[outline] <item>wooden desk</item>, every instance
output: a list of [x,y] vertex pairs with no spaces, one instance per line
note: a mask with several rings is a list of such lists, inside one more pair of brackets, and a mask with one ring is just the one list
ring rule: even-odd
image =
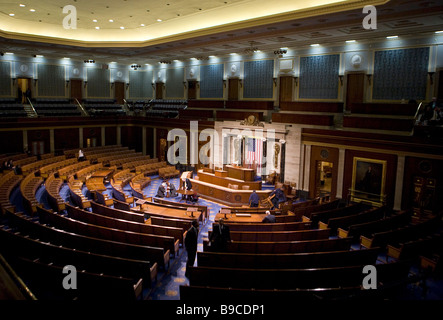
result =
[[189,190],[179,189],[181,190],[177,190],[177,193],[182,195],[181,201],[182,200],[187,200],[187,196],[189,196],[195,193],[193,192],[195,191]]
[[214,184],[225,187],[229,187],[229,184],[238,186],[238,189],[243,189],[243,186],[247,186],[249,190],[261,190],[262,182],[260,181],[247,181],[236,179],[230,177],[226,177],[218,176],[215,174],[204,172],[201,170],[199,170],[197,175],[198,175],[200,181],[206,182]]
[[[191,179],[193,190],[197,191],[198,195],[204,198],[207,198],[214,201],[222,203],[229,206],[236,206],[249,205],[249,198],[253,190],[240,190],[232,189],[221,186],[198,180]],[[267,198],[271,192],[271,190],[256,190],[256,192],[259,196],[260,200],[263,200]]]
[[228,177],[228,171],[221,170],[217,170],[214,172],[215,176],[220,177]]
[[237,167],[230,165],[229,165],[224,166],[226,167],[228,173],[228,177],[246,181],[254,181],[255,176],[255,172],[254,169],[250,169],[241,167]]
[[181,209],[176,209],[164,207],[154,206],[156,205],[152,204],[143,204],[141,208],[139,205],[132,208],[131,207],[131,211],[141,213],[145,213],[152,216],[156,216],[186,220],[195,220],[202,221],[202,215],[201,211],[197,211],[193,212],[193,216],[192,218],[191,213]]
[[215,222],[218,222],[220,218],[223,218],[224,222],[227,223],[261,223],[266,214],[250,214],[250,216],[242,216],[235,214],[227,214],[225,219],[225,215],[221,213],[217,213],[215,217]]

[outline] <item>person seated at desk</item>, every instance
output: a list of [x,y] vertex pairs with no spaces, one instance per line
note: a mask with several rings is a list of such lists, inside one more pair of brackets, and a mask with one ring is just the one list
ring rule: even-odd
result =
[[250,196],[249,200],[249,204],[251,208],[254,207],[258,207],[259,205],[259,200],[260,200],[258,195],[254,189]]
[[80,148],[78,156],[78,160],[79,162],[84,161],[86,160],[84,154],[82,150]]
[[199,198],[199,197],[196,191],[194,191],[194,192],[190,197],[190,201],[194,203],[198,202]]
[[275,223],[276,221],[275,215],[272,215],[270,211],[266,211],[266,216],[263,218],[262,223]]
[[[190,180],[188,179],[190,178],[185,178],[187,179],[182,179],[183,183],[181,189],[186,190],[184,191],[188,191],[192,190],[192,184]],[[190,200],[191,197],[188,195],[184,195],[184,197],[186,200]]]
[[161,184],[158,189],[158,191],[156,195],[156,197],[160,197],[161,198],[165,197],[166,193],[166,190],[164,185],[162,184]]
[[213,250],[213,251],[217,251],[221,252],[226,250],[226,246],[228,242],[231,242],[230,231],[229,226],[224,224],[224,222],[223,218],[220,218],[218,224],[214,224],[214,226],[213,230],[209,239],[209,243]]
[[168,190],[169,188],[169,195],[170,197],[174,197],[178,196],[178,193],[177,192],[174,184],[169,182],[168,180],[166,183],[167,185]]
[[279,204],[286,201],[286,197],[282,188],[275,188],[270,195],[270,197],[272,197],[271,201],[273,205],[273,208],[277,209],[279,208]]
[[188,179],[190,178],[187,178],[182,180],[183,182],[183,186],[184,190],[191,190],[192,188],[192,184],[190,180]]

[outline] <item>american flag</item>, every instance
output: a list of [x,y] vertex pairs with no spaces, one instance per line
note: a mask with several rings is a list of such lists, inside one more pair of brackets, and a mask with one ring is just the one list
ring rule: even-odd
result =
[[[256,173],[257,175],[261,175],[262,158],[263,153],[262,152],[262,145],[263,143],[261,139],[251,138],[247,137],[247,144],[246,157],[245,159],[246,165],[256,169]],[[255,168],[255,164],[256,162],[256,166]]]

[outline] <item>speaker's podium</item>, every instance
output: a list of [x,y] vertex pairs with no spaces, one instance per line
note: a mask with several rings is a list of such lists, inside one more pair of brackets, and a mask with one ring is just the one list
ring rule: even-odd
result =
[[178,189],[184,189],[184,183],[186,179],[191,179],[192,177],[192,173],[194,172],[190,171],[185,171],[181,174],[180,181],[180,188]]

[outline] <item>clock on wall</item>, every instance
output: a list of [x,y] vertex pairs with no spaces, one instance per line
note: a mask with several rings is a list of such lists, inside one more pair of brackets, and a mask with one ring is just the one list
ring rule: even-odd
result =
[[23,64],[20,66],[20,71],[24,73],[28,71],[29,69],[29,67],[27,65]]
[[232,64],[231,67],[231,73],[234,74],[237,72],[237,65],[236,64]]
[[351,63],[354,68],[356,68],[360,66],[362,62],[362,57],[358,54],[356,54],[351,57]]

